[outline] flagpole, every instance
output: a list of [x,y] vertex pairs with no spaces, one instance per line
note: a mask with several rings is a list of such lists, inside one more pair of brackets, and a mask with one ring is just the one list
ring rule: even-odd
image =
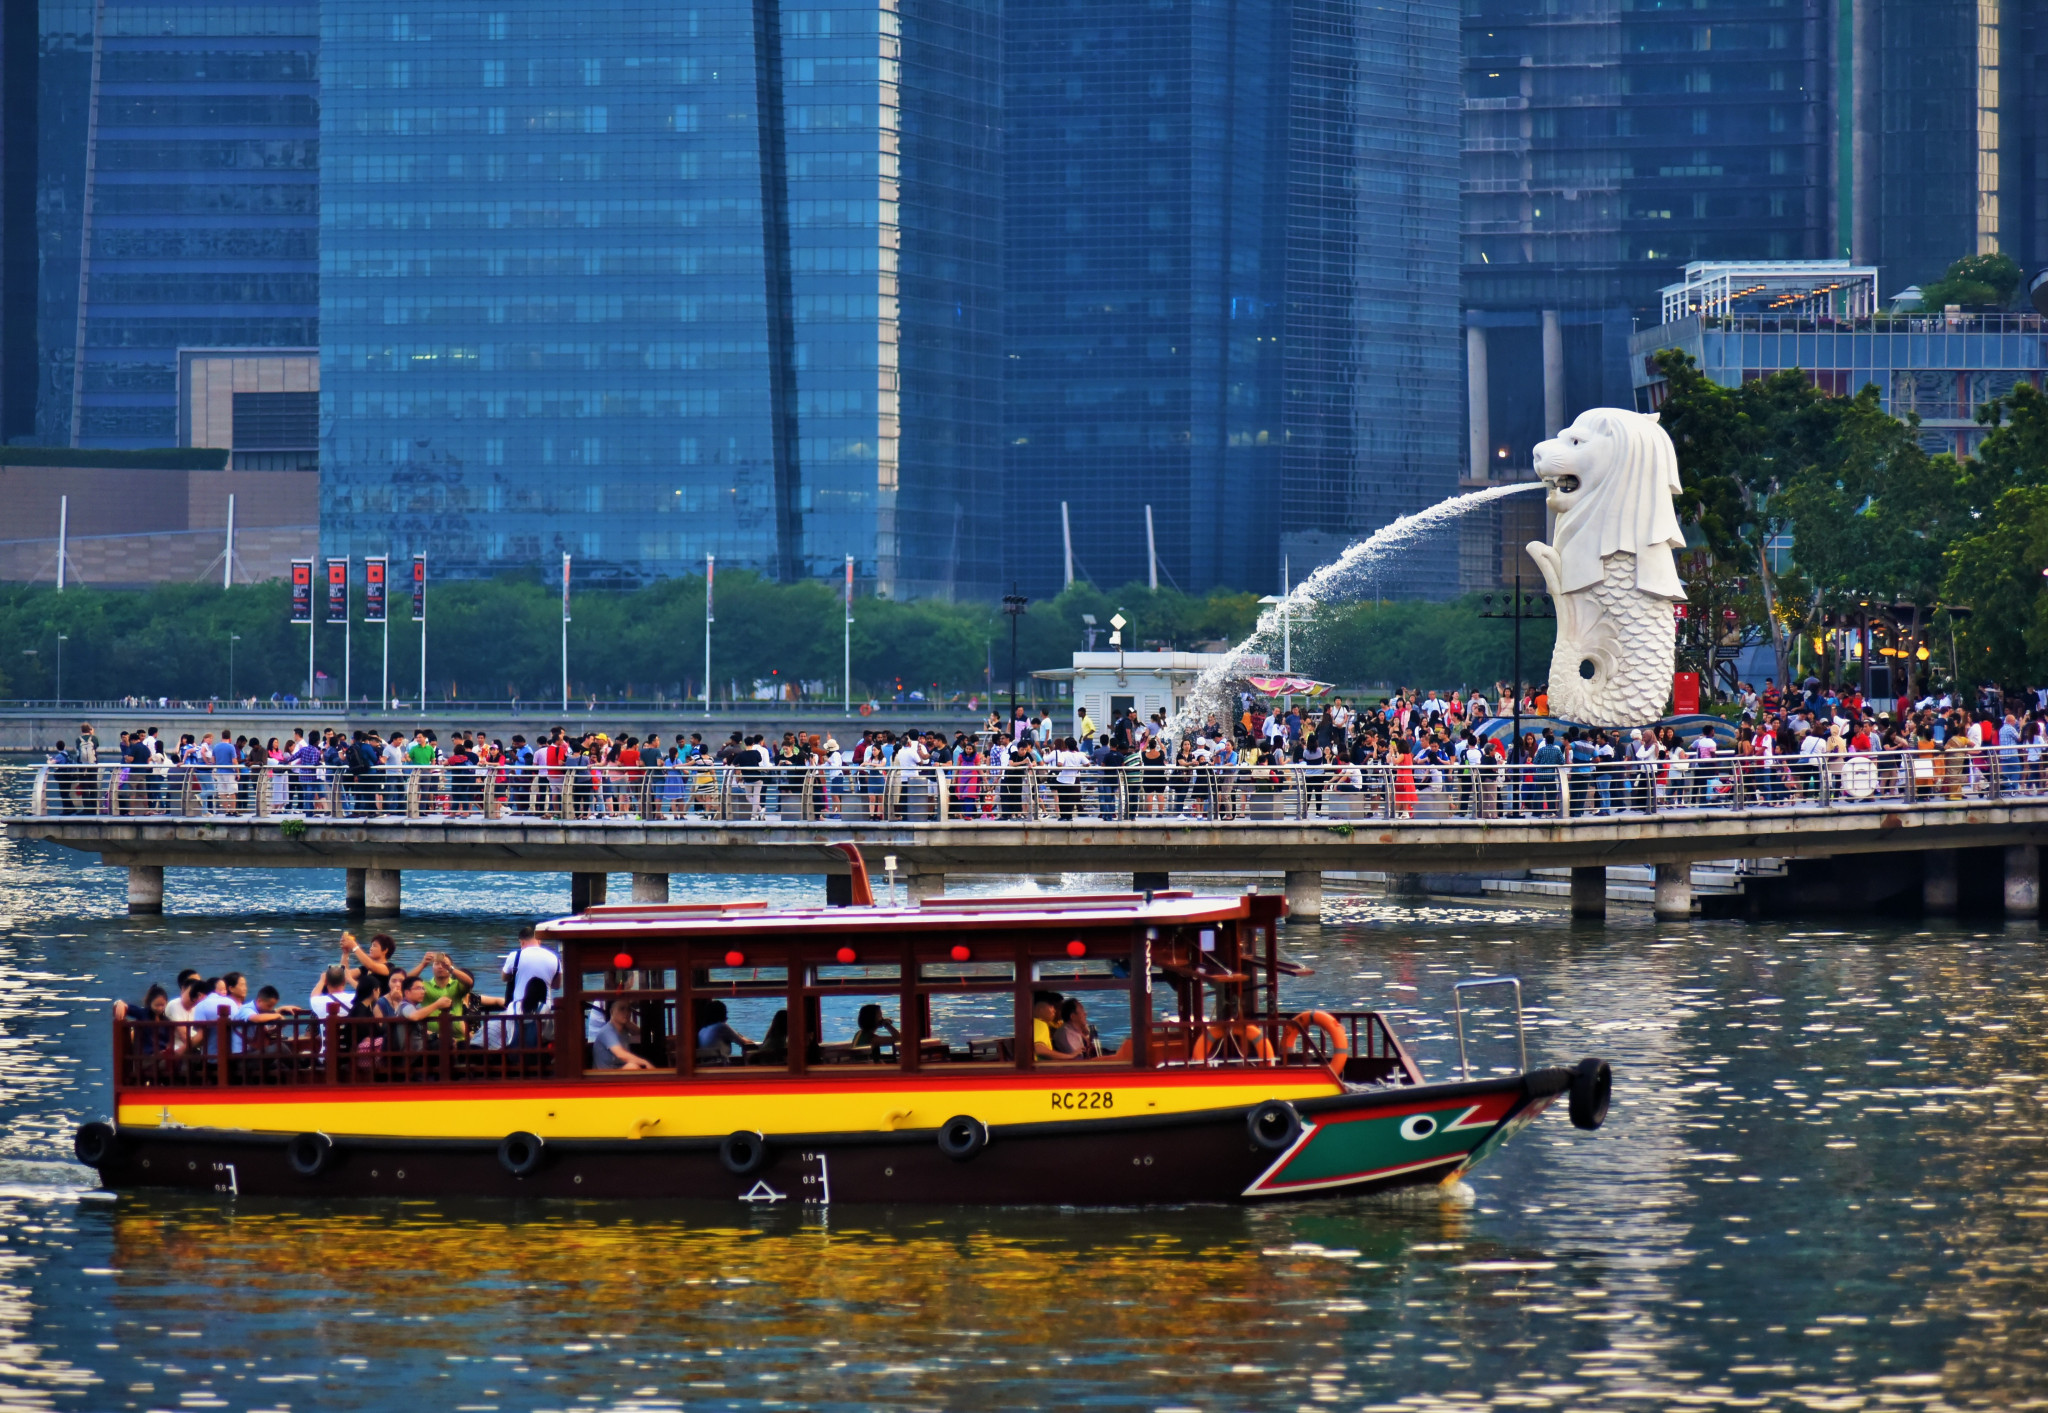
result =
[[705,652],[704,673],[704,701],[707,717],[711,709],[711,628],[715,620],[713,610],[713,588],[716,556],[707,552],[706,560]]
[[851,715],[850,639],[850,631],[853,620],[852,605],[854,565],[853,556],[847,555],[845,564],[844,619],[844,684],[845,702],[844,707],[846,714]]
[[562,599],[561,654],[562,709],[565,714],[569,711],[569,686],[567,652],[567,635],[570,618],[569,607],[571,556],[565,551],[562,561]]

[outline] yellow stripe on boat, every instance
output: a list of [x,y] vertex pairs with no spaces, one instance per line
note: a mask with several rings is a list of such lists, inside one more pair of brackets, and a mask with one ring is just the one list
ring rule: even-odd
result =
[[1105,1070],[1082,1084],[1005,1081],[966,1076],[915,1083],[731,1081],[679,1088],[670,1076],[588,1079],[569,1085],[365,1086],[264,1096],[241,1092],[125,1096],[117,1117],[122,1126],[199,1128],[393,1139],[496,1139],[520,1130],[553,1139],[710,1138],[744,1130],[776,1135],[934,1128],[963,1113],[991,1125],[1144,1117],[1254,1105],[1268,1099],[1304,1100],[1343,1092],[1327,1073],[1194,1070],[1168,1075]]

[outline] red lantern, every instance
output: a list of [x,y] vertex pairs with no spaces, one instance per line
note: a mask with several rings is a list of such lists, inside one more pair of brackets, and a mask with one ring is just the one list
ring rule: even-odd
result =
[[1078,959],[1086,955],[1086,945],[1081,941],[1077,939],[1067,943],[1066,952],[1069,957]]
[[728,967],[737,968],[745,965],[745,958],[742,952],[734,950],[725,954],[725,962]]
[[953,946],[950,953],[953,960],[957,962],[967,962],[971,957],[971,951],[965,944]]
[[632,970],[633,960],[631,954],[622,951],[613,958],[614,968],[620,971]]
[[856,951],[849,946],[843,946],[836,951],[836,960],[842,964],[853,964],[856,960]]

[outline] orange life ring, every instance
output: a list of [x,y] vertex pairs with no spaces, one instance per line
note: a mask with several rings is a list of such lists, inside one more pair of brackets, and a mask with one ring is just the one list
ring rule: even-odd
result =
[[859,708],[859,714],[864,717],[872,715],[874,710],[872,704],[864,703]]
[[1331,1062],[1340,1062],[1348,1056],[1348,1038],[1342,1024],[1327,1011],[1305,1011],[1286,1023],[1281,1036],[1281,1052],[1283,1059],[1300,1042],[1305,1050],[1306,1033],[1311,1026],[1318,1028],[1328,1037]]
[[1266,1039],[1260,1026],[1249,1022],[1233,1024],[1224,1022],[1209,1022],[1204,1024],[1194,1039],[1190,1054],[1190,1063],[1198,1063],[1208,1059],[1213,1045],[1220,1048],[1226,1041],[1235,1040],[1238,1044],[1238,1056],[1255,1055],[1259,1060],[1270,1061],[1274,1059],[1273,1047]]

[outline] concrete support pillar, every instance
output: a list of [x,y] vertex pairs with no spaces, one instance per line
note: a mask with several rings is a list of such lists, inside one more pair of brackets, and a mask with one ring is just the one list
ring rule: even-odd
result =
[[1570,884],[1570,910],[1574,917],[1593,919],[1605,919],[1607,903],[1607,883],[1605,866],[1576,866],[1571,869]]
[[1142,893],[1146,891],[1161,892],[1170,888],[1170,874],[1166,872],[1134,872],[1132,885],[1133,891]]
[[1653,912],[1658,920],[1689,921],[1692,911],[1691,865],[1687,863],[1664,864],[1655,864]]
[[2004,904],[2006,916],[2014,918],[2033,918],[2040,914],[2040,868],[2038,847],[2031,845],[2008,846],[2004,852]]
[[364,915],[369,916],[397,916],[401,910],[401,872],[394,869],[365,869],[364,874]]
[[1492,453],[1490,426],[1490,395],[1487,330],[1479,324],[1467,324],[1468,391],[1468,421],[1470,473],[1474,479],[1485,480],[1491,477]]
[[606,901],[608,874],[601,872],[571,872],[571,912],[582,913],[594,906],[603,905]]
[[1931,849],[1923,852],[1923,912],[1930,916],[1955,916],[1959,904],[1958,859],[1956,850]]
[[906,875],[906,895],[910,904],[914,906],[926,900],[943,896],[945,892],[946,875],[942,873],[921,873]]
[[365,911],[366,868],[347,868],[345,872],[345,912],[351,916],[360,916]]
[[1565,425],[1565,370],[1564,349],[1559,310],[1546,308],[1542,313],[1542,341],[1545,439],[1556,437]]
[[128,866],[127,909],[130,914],[159,914],[163,913],[164,867],[138,864]]
[[1284,884],[1288,921],[1319,922],[1323,911],[1323,879],[1321,871],[1289,871],[1285,873]]
[[636,872],[632,874],[631,898],[634,903],[666,903],[670,896],[670,875],[666,873],[648,873]]

